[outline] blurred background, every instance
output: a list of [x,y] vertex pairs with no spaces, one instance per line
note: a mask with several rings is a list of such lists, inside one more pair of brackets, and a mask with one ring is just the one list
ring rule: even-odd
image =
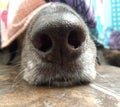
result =
[[[97,29],[99,34],[98,35],[98,40],[107,48],[116,49],[120,49],[120,0],[91,0],[92,4],[94,9],[96,21],[97,21]],[[88,2],[91,1],[89,0],[85,0]]]

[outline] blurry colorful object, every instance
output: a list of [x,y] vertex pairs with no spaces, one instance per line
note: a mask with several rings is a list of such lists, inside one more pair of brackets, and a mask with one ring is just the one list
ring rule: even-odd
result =
[[[93,4],[95,12],[95,16],[97,23],[97,28],[99,35],[98,33],[98,38],[97,38],[99,42],[101,42],[106,48],[115,49],[120,49],[120,0],[91,0]],[[113,32],[114,30],[114,34]]]
[[[0,23],[1,25],[0,26],[1,30],[0,28],[0,33],[5,31],[2,31],[3,28],[4,30],[7,29],[7,24],[8,10],[9,0],[1,0],[0,3],[0,20],[1,18]],[[1,39],[0,37],[0,41],[1,43]]]
[[120,31],[113,30],[111,31],[110,40],[108,44],[109,45],[111,49],[120,49]]
[[26,28],[33,16],[41,9],[41,5],[45,4],[46,3],[45,0],[33,0],[35,1],[31,0],[1,0],[0,3],[0,16],[1,32],[1,39],[0,37],[1,44],[1,48],[5,48],[7,46],[17,38]]

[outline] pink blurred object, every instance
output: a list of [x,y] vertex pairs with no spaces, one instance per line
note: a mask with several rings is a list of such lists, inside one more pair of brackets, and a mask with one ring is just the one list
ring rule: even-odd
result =
[[46,3],[45,0],[7,0],[7,2],[4,1],[6,0],[1,0],[0,3],[0,7],[1,13],[0,11],[1,31],[1,48],[3,48],[7,46],[13,41],[24,31],[34,15],[42,8],[44,8],[44,6],[40,6]]

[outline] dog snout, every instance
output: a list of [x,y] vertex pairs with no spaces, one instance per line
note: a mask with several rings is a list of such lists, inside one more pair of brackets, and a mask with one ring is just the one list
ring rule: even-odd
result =
[[40,54],[41,52],[42,58],[45,61],[59,63],[64,63],[75,60],[79,57],[80,53],[80,48],[82,44],[85,40],[85,31],[81,23],[81,22],[78,17],[72,14],[66,13],[68,14],[64,14],[65,13],[61,14],[54,14],[50,16],[46,16],[47,21],[41,21],[45,19],[44,18],[43,16],[40,20],[36,21],[36,25],[35,26],[36,30],[33,35],[34,35],[32,41],[33,46],[38,50]]

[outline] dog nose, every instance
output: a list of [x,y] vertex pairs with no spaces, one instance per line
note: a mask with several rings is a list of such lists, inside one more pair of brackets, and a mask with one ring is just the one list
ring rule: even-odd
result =
[[59,63],[66,63],[70,61],[76,60],[79,57],[80,53],[80,48],[82,44],[85,40],[85,31],[79,18],[74,15],[70,14],[65,14],[67,15],[52,15],[51,17],[47,18],[47,21],[41,21],[45,19],[38,19],[37,23],[35,27],[37,29],[35,33],[34,34],[32,42],[34,47],[38,50],[43,60],[48,62]]

